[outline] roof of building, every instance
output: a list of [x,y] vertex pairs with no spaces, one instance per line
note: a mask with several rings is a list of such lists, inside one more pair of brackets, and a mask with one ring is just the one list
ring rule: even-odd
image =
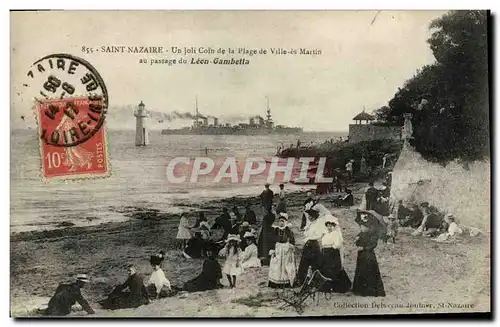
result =
[[353,120],[375,120],[375,117],[367,113],[363,110],[363,111],[354,117]]

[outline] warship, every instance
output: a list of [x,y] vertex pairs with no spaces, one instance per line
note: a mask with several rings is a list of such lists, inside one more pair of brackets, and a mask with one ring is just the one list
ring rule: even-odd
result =
[[[294,134],[303,132],[302,127],[291,127],[279,125],[275,125],[271,115],[271,110],[269,107],[269,98],[266,96],[267,104],[266,116],[265,120],[262,116],[257,115],[250,117],[248,123],[242,123],[234,125],[228,124],[220,124],[218,117],[212,117],[214,116],[207,117],[199,113],[197,101],[196,98],[195,110],[195,114],[192,126],[190,126],[178,129],[163,129],[161,134],[168,135],[181,135],[185,134],[204,135],[256,135],[279,134]],[[209,117],[211,120],[210,125],[209,122]]]

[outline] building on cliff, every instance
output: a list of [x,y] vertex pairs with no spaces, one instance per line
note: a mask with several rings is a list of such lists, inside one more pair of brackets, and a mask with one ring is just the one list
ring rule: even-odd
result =
[[379,140],[384,139],[397,140],[401,140],[402,127],[398,126],[385,126],[374,124],[372,123],[375,121],[375,117],[365,112],[364,108],[363,111],[354,117],[355,124],[349,124],[349,143],[357,143],[365,141]]

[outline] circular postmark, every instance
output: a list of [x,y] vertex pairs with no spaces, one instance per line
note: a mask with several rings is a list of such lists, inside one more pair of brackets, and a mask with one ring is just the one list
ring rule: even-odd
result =
[[36,61],[27,73],[29,81],[24,86],[32,90],[39,127],[40,138],[48,145],[59,147],[72,147],[85,142],[92,138],[104,124],[109,101],[106,85],[97,70],[86,60],[67,54],[51,54]]

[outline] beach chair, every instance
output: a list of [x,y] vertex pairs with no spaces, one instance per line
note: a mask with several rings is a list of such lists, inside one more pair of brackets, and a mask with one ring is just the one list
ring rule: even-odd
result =
[[312,271],[310,267],[308,273],[299,291],[289,290],[284,290],[281,294],[277,294],[279,299],[286,303],[282,306],[283,309],[287,307],[292,307],[296,310],[298,314],[302,314],[305,306],[305,301],[310,298],[312,299],[313,303],[319,304],[320,293],[324,293],[326,299],[329,299],[328,295],[332,295],[323,291],[323,285],[327,282],[332,281],[332,279],[328,278],[321,274],[319,270]]

